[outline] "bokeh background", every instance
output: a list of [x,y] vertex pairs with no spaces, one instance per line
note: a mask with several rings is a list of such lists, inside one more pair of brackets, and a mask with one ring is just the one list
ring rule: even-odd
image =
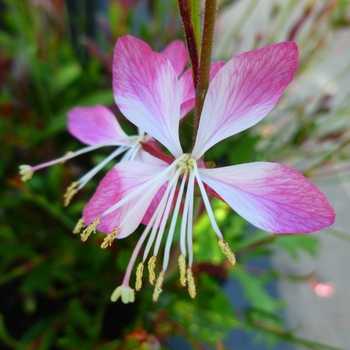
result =
[[[149,43],[154,50],[160,51],[175,38],[185,40],[176,1],[50,0],[1,0],[0,5],[0,137],[1,142],[0,247],[0,349],[349,349],[350,345],[350,257],[349,177],[350,165],[350,5],[348,0],[240,0],[219,2],[213,60],[227,60],[242,52],[285,40],[297,41],[300,52],[299,70],[275,109],[258,125],[215,146],[208,152],[207,160],[213,160],[219,166],[255,161],[276,161],[296,168],[324,190],[337,213],[337,221],[332,228],[308,235],[291,235],[275,236],[250,226],[223,203],[212,200],[219,226],[236,255],[238,263],[234,268],[222,257],[207,216],[199,216],[194,233],[195,262],[194,269],[198,290],[196,299],[192,300],[178,282],[176,252],[159,301],[153,304],[151,286],[145,285],[133,304],[110,303],[110,293],[120,284],[129,258],[138,238],[138,232],[104,250],[99,249],[104,235],[96,234],[83,244],[78,237],[71,234],[84,206],[103,176],[115,163],[110,164],[76,195],[69,207],[63,208],[62,197],[67,187],[111,151],[100,150],[38,172],[27,183],[21,183],[17,165],[42,163],[83,147],[66,130],[66,112],[76,106],[104,105],[112,109],[126,133],[135,134],[135,128],[118,111],[113,99],[111,68],[113,50],[117,38],[126,34],[134,35]],[[180,127],[184,149],[190,148],[192,117],[190,113]]]

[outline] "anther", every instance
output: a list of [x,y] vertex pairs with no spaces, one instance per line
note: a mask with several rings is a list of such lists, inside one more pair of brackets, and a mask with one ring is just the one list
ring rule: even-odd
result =
[[227,242],[226,243],[223,239],[219,239],[219,241],[218,243],[222,251],[226,256],[228,260],[229,260],[232,265],[235,265],[236,261],[235,255],[234,254],[231,250]]
[[66,192],[63,197],[64,197],[64,205],[65,207],[68,206],[72,199],[74,195],[78,192],[77,187],[79,184],[79,182],[77,181],[75,182],[74,182],[67,188]]
[[73,234],[76,234],[80,232],[80,230],[86,226],[84,223],[84,218],[80,218],[75,227],[73,231]]
[[155,271],[156,256],[152,256],[149,260],[148,264],[149,276],[149,280],[152,285],[154,285],[155,278],[155,274],[154,269]]
[[136,272],[136,281],[135,288],[138,292],[141,289],[142,285],[142,279],[144,267],[144,265],[142,261],[138,266]]
[[164,280],[164,271],[161,271],[158,277],[156,282],[154,291],[153,296],[153,301],[156,302],[158,300],[159,296],[162,291],[162,288],[161,290]]
[[101,244],[101,248],[104,249],[112,245],[113,242],[116,238],[120,230],[119,228],[115,228],[112,233],[108,234],[104,239],[103,243]]
[[96,232],[96,228],[97,226],[100,222],[100,218],[98,217],[96,218],[95,218],[91,224],[85,229],[81,235],[81,241],[84,242],[86,241],[91,234]]
[[191,298],[195,298],[196,294],[196,289],[193,274],[191,269],[189,268],[187,268],[187,274],[188,290],[191,297]]
[[180,281],[181,285],[185,287],[186,285],[186,261],[184,255],[181,254],[179,257],[178,261],[179,265],[180,275]]

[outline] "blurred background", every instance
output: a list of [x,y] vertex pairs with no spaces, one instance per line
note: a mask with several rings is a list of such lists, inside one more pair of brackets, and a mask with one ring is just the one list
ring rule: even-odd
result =
[[[350,349],[350,257],[349,175],[350,167],[350,6],[349,0],[240,0],[219,2],[213,60],[227,60],[242,52],[286,40],[296,41],[301,53],[298,73],[273,111],[258,125],[218,144],[208,152],[206,160],[213,160],[219,166],[256,161],[274,161],[296,168],[322,189],[337,212],[337,220],[332,228],[312,234],[275,236],[252,227],[221,202],[213,200],[213,206],[219,226],[237,257],[238,264],[233,268],[222,256],[207,217],[203,214],[195,224],[194,241],[195,259],[194,272],[198,289],[196,299],[192,300],[178,282],[177,257],[173,259],[174,267],[168,275],[158,303],[152,303],[153,289],[146,283],[133,304],[110,303],[110,294],[121,282],[129,258],[138,238],[139,231],[104,250],[99,249],[104,235],[96,234],[83,244],[78,237],[71,234],[84,206],[103,176],[115,163],[111,163],[79,192],[68,207],[63,207],[62,197],[67,187],[106,156],[110,150],[102,149],[35,173],[30,181],[21,183],[17,165],[42,163],[83,147],[66,131],[67,111],[76,106],[104,105],[112,110],[126,132],[131,135],[137,130],[118,111],[113,99],[111,68],[114,45],[119,36],[131,34],[149,43],[154,50],[160,51],[174,39],[184,39],[177,1],[47,0],[0,0],[0,129],[1,151],[0,174],[2,182],[0,200],[0,349],[274,349]],[[184,149],[190,148],[192,117],[191,112],[180,127]]]

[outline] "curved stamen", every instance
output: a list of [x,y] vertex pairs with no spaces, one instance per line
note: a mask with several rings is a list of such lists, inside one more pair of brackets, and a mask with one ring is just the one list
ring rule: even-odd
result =
[[212,226],[219,239],[223,239],[223,236],[216,222],[207,194],[202,181],[199,174],[197,165],[198,164],[194,163],[194,172],[203,200],[205,206],[207,211],[208,216],[210,220]]
[[123,146],[119,148],[118,148],[107,157],[100,163],[89,171],[81,178],[78,180],[79,184],[80,185],[77,187],[77,191],[78,190],[82,189],[89,180],[94,176],[110,161],[122,153],[126,151],[128,147],[127,146]]
[[179,175],[177,175],[178,171],[171,175],[171,179],[168,183],[168,185],[164,194],[156,209],[156,210],[146,228],[146,229],[150,229],[153,225],[151,235],[147,243],[143,256],[143,261],[144,263],[147,258],[150,250],[155,238],[161,220],[164,214],[163,215],[169,196],[170,192],[176,183]]
[[180,162],[187,156],[188,158],[188,155],[184,155],[174,161],[171,165],[167,167],[161,172],[150,180],[145,183],[137,188],[136,190],[126,196],[121,200],[102,213],[101,217],[103,217],[111,213],[123,205],[131,199],[143,192],[151,185],[154,183],[162,181],[163,179],[167,177],[168,173]]
[[171,224],[169,230],[164,253],[163,266],[162,271],[166,271],[169,261],[170,249],[172,242],[178,215],[181,202],[183,196],[184,188],[187,178],[187,172],[185,172],[185,173],[182,180],[175,207],[173,211],[173,214]]
[[162,216],[162,219],[161,224],[158,231],[157,237],[154,248],[154,256],[157,256],[162,239],[165,229],[165,227],[169,217],[172,204],[174,199],[175,193],[175,191],[177,187],[177,181],[182,171],[182,168],[178,169],[178,170],[175,175],[176,179],[176,183],[173,186],[170,193],[167,203],[166,207]]
[[189,184],[187,191],[189,204],[188,205],[189,209],[188,213],[187,230],[187,239],[189,258],[188,263],[190,268],[192,267],[193,261],[193,240],[192,236],[193,230],[193,219],[194,197],[194,182],[195,176],[193,170],[190,175]]
[[130,143],[132,143],[135,138],[136,137],[130,137],[126,139],[115,139],[103,142],[98,144],[85,147],[79,150],[74,152],[70,152],[70,153],[64,156],[51,161],[47,162],[34,166],[30,166],[30,167],[33,172],[40,169],[64,162],[68,160],[97,149],[100,148],[107,146],[125,146],[126,140]]

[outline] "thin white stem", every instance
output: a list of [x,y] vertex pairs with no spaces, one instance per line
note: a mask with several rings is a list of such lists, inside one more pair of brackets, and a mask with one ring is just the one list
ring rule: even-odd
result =
[[138,254],[146,238],[149,231],[145,230],[141,236],[133,252],[128,264],[125,275],[123,280],[122,285],[127,286],[129,286],[129,283],[132,270],[133,267]]
[[[184,257],[186,257],[186,232],[188,223],[187,216],[188,218],[189,204],[189,189],[187,189],[184,206],[183,214],[183,218],[181,222],[180,235],[180,246],[181,252]],[[192,172],[190,174],[189,183],[193,177]]]
[[165,207],[168,200],[169,194],[176,180],[174,178],[174,171],[172,175],[171,174],[171,179],[168,183],[168,185],[164,194],[160,202],[159,203],[155,212],[153,215],[151,220],[147,226],[147,228],[152,226],[153,224],[151,235],[147,243],[144,253],[143,258],[143,262],[147,259],[149,252],[152,246],[161,220],[163,216]]
[[196,163],[194,163],[194,171],[197,182],[200,189],[201,193],[207,212],[209,218],[212,226],[219,239],[223,239],[223,236],[216,222],[207,194],[202,181],[200,177]]
[[158,253],[160,245],[164,232],[165,228],[170,212],[175,194],[175,191],[177,187],[177,181],[183,169],[180,167],[176,172],[174,176],[174,183],[173,183],[169,197],[168,196],[166,207],[163,214],[161,224],[159,228],[155,245],[154,250],[154,255],[155,257]]
[[169,172],[181,161],[183,157],[179,157],[181,158],[176,159],[173,163],[162,171],[157,175],[139,187],[121,200],[102,213],[101,217],[103,217],[109,214],[117,209],[136,196],[140,194],[144,191],[151,185],[156,182],[161,182],[166,179]]
[[141,147],[142,146],[138,143],[134,145],[123,155],[121,161],[126,161],[126,160],[130,161],[134,160]]
[[79,181],[79,186],[76,188],[79,190],[84,187],[86,183],[102,169],[108,162],[116,157],[122,153],[127,149],[127,145],[122,147],[118,148],[107,157],[100,163],[83,176]]
[[176,224],[180,206],[182,200],[184,189],[185,184],[187,179],[187,172],[186,172],[183,177],[180,188],[177,198],[175,207],[173,211],[173,214],[171,224],[168,233],[165,249],[163,263],[163,271],[166,271],[169,261],[170,250],[174,234]]
[[189,258],[188,263],[190,268],[192,267],[193,261],[193,221],[194,199],[194,186],[195,176],[193,170],[190,175],[189,183],[187,193],[188,198],[189,196],[189,205],[188,203],[189,208],[188,212],[187,229],[187,242],[188,246]]
[[67,155],[48,162],[43,163],[32,167],[30,168],[34,171],[60,163],[68,160],[80,155],[97,149],[102,147],[109,146],[124,146],[126,142],[120,143],[121,139],[113,139],[115,140],[110,140],[105,142],[83,148],[75,152],[68,154]]

